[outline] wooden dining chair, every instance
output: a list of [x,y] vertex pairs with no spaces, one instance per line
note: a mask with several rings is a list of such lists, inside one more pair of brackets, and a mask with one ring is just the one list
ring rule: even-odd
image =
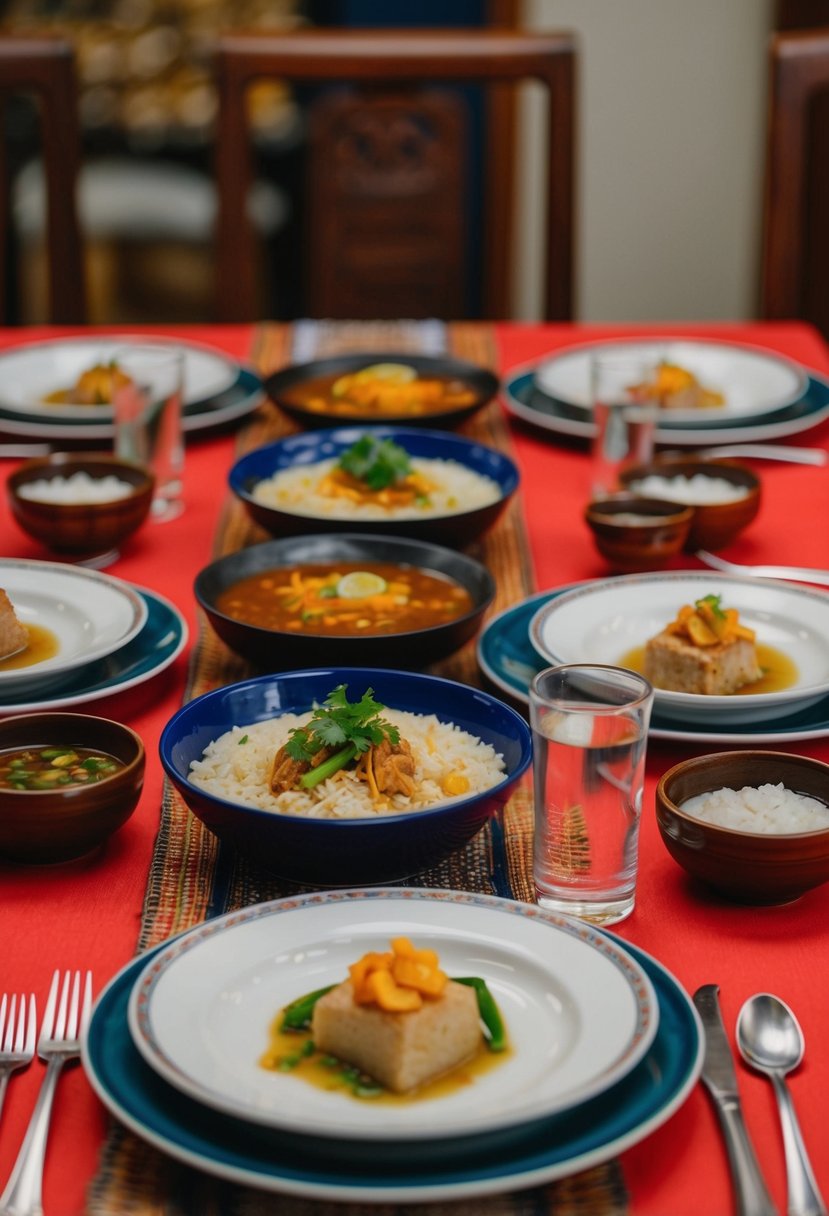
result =
[[[512,166],[486,156],[486,133],[482,171],[484,210],[481,236],[470,238],[468,203],[474,177],[468,163],[468,116],[461,87],[484,85],[488,116],[502,127],[518,82],[537,81],[545,88],[547,117],[545,249],[537,252],[544,265],[543,317],[550,320],[570,320],[573,310],[575,44],[570,34],[483,30],[370,30],[317,29],[286,34],[232,33],[219,39],[216,64],[219,98],[216,169],[219,197],[217,236],[217,309],[222,320],[254,320],[258,309],[257,251],[244,206],[251,179],[251,153],[246,114],[246,93],[256,79],[272,77],[300,85],[323,86],[309,108],[307,206],[304,222],[308,315],[354,319],[470,315],[463,288],[476,262],[482,263],[482,317],[510,317],[510,276],[514,255],[515,210],[509,187]],[[512,128],[506,143],[513,151]]]
[[[77,217],[76,186],[80,153],[74,51],[70,43],[56,37],[34,36],[0,36],[0,118],[5,124],[8,99],[14,96],[33,96],[38,104],[39,134],[47,185],[47,215],[46,240],[49,293],[48,320],[54,323],[79,324],[86,320],[83,253]],[[0,270],[0,313],[4,322],[15,319],[13,293],[14,274],[10,265],[8,235],[11,226],[10,169],[6,140],[0,143]]]
[[774,35],[771,42],[761,287],[761,314],[766,319],[796,318],[812,322],[829,338],[829,29],[810,31],[793,31]]

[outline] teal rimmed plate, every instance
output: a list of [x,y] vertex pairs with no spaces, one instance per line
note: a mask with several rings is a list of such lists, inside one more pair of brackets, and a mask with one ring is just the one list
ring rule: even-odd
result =
[[[529,635],[530,622],[540,607],[582,584],[577,583],[538,593],[503,611],[488,622],[477,641],[477,659],[482,672],[491,683],[517,701],[527,705],[529,684],[536,673],[549,665],[549,661],[541,657],[532,646]],[[700,730],[656,713],[652,715],[649,737],[689,742],[706,742],[750,745],[791,742],[829,736],[829,695],[809,707],[776,722],[732,723],[727,730]]]
[[167,668],[183,650],[188,638],[187,624],[178,609],[166,599],[148,589],[134,587],[147,605],[148,615],[144,626],[133,640],[111,655],[80,668],[70,681],[63,682],[53,695],[41,695],[38,699],[26,702],[8,697],[0,698],[0,715],[67,707],[108,697],[142,684]]
[[[251,370],[239,368],[232,384],[214,396],[185,404],[182,413],[182,426],[186,436],[220,428],[250,414],[264,399],[261,379]],[[80,419],[60,421],[33,415],[23,416],[18,412],[0,405],[0,433],[50,441],[55,440],[69,440],[80,443],[113,439],[113,426],[111,420],[87,421]]]
[[652,980],[659,1005],[659,1024],[654,1042],[642,1061],[625,1078],[602,1095],[560,1114],[495,1133],[462,1137],[439,1137],[429,1142],[345,1142],[275,1131],[213,1111],[172,1088],[141,1058],[128,1029],[127,1012],[132,988],[151,956],[141,955],[118,973],[97,1000],[82,1048],[83,1065],[92,1087],[112,1114],[140,1137],[176,1159],[226,1180],[267,1190],[335,1201],[406,1202],[449,1200],[540,1185],[611,1159],[657,1129],[682,1105],[694,1087],[701,1069],[702,1033],[695,1009],[681,986],[657,961],[625,942],[624,947]]
[[[829,381],[811,373],[806,391],[797,401],[765,416],[761,423],[751,419],[729,425],[706,426],[691,425],[657,428],[656,442],[676,447],[748,443],[782,438],[810,430],[829,418]],[[583,409],[561,402],[539,390],[534,382],[538,363],[511,370],[503,382],[502,399],[509,414],[522,421],[553,434],[577,439],[590,440],[594,433],[594,425]]]

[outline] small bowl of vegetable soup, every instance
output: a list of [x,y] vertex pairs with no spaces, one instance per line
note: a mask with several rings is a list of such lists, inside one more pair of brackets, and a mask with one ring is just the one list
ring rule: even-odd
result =
[[11,716],[0,720],[0,860],[37,864],[48,864],[68,861],[90,854],[104,843],[132,815],[142,792],[146,754],[141,738],[128,727],[108,719],[83,714],[50,712]]

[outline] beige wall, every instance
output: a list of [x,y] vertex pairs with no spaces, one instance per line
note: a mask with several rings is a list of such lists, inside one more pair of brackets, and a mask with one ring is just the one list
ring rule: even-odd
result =
[[[664,320],[746,318],[756,311],[766,84],[766,47],[771,21],[772,0],[524,0],[523,24],[529,28],[573,30],[579,38],[577,315],[584,320]],[[530,207],[524,214],[524,248],[515,274],[522,316],[532,316],[536,305],[538,260],[534,255],[538,218]],[[528,95],[522,102],[525,117],[521,177],[523,196],[532,195],[537,161],[538,99]]]

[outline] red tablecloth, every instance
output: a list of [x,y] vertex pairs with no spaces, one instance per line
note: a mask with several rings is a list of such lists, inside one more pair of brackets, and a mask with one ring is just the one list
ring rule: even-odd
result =
[[[742,1000],[754,991],[773,990],[796,1009],[808,1041],[806,1061],[791,1081],[820,1186],[829,1197],[829,1124],[822,1109],[829,1080],[829,1057],[823,1033],[829,988],[825,964],[829,885],[784,908],[744,909],[701,894],[664,851],[652,816],[653,786],[659,774],[684,755],[711,749],[653,741],[650,749],[636,911],[618,933],[658,957],[690,992],[704,982],[719,982],[725,1019],[731,1033]],[[131,692],[91,704],[88,711],[126,720],[144,737],[148,758],[146,785],[137,811],[98,859],[43,871],[0,865],[0,990],[35,991],[42,1005],[53,968],[92,967],[97,990],[133,955],[147,872],[158,822],[163,781],[156,746],[162,727],[181,702],[188,651],[167,672]],[[698,1086],[685,1105],[654,1135],[622,1156],[634,1216],[727,1216],[734,1207],[724,1151],[707,1098]],[[173,523],[145,525],[133,538],[109,573],[164,594],[181,608],[195,639],[197,621],[191,581],[208,560],[234,447],[231,435],[192,442],[186,453],[185,512]],[[580,517],[588,490],[589,467],[586,452],[517,426],[513,431],[539,589],[608,573]],[[829,567],[829,469],[762,462],[764,501],[759,519],[725,554],[741,562],[775,561]],[[48,1216],[70,1216],[83,1211],[85,1189],[94,1172],[107,1117],[78,1068],[68,1073],[58,1089],[45,1178],[45,1205]],[[813,329],[794,324],[666,326],[661,331],[746,342],[782,352],[823,374],[829,372],[829,353]],[[575,341],[655,330],[629,327],[500,325],[497,331],[502,372]],[[775,1200],[785,1210],[785,1170],[771,1087],[742,1069],[739,1082],[749,1124]],[[42,1073],[38,1066],[12,1080],[0,1129],[0,1181],[6,1178],[24,1131]],[[249,355],[252,332],[248,326],[160,329],[207,341],[243,359]],[[49,558],[10,520],[4,494],[0,500],[0,536],[5,557]],[[829,741],[794,744],[785,748],[829,760]],[[0,347],[58,331],[0,332]],[[793,441],[829,447],[829,425]]]

